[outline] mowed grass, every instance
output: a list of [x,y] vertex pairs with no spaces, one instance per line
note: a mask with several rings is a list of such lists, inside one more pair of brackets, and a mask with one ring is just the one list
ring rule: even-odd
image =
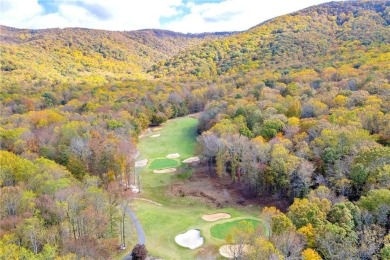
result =
[[[155,131],[150,135],[160,133],[160,137],[144,137],[139,140],[138,148],[140,152],[140,156],[136,160],[149,159],[149,165],[141,169],[141,196],[162,204],[162,207],[145,201],[134,200],[131,205],[135,212],[145,232],[146,238],[146,247],[151,255],[165,259],[197,259],[202,252],[211,252],[216,259],[220,259],[218,251],[218,247],[226,243],[223,239],[219,239],[212,236],[210,232],[211,227],[217,222],[206,222],[200,217],[204,214],[210,214],[218,212],[225,212],[230,213],[234,220],[247,219],[252,219],[259,220],[257,216],[260,212],[258,207],[251,207],[243,209],[228,208],[218,209],[211,207],[198,199],[190,197],[179,197],[169,195],[172,183],[185,182],[191,174],[191,169],[187,166],[178,167],[180,174],[176,173],[172,174],[154,174],[150,168],[155,159],[165,158],[168,154],[179,153],[181,157],[176,159],[178,163],[185,159],[196,155],[197,120],[189,117],[183,117],[167,121],[161,130]],[[205,240],[204,245],[198,249],[192,250],[178,246],[175,242],[175,236],[181,233],[185,232],[190,229],[199,229]],[[220,220],[216,223],[224,223],[233,219],[227,219],[225,220]]]
[[183,172],[180,176],[175,174],[157,174],[153,173],[150,167],[154,159],[166,157],[168,154],[179,153],[181,158],[174,159],[178,162],[195,155],[197,132],[197,128],[198,120],[190,117],[183,117],[170,120],[167,121],[159,131],[153,132],[153,134],[160,133],[160,136],[155,138],[148,136],[141,138],[137,146],[141,154],[137,160],[146,159],[150,160],[148,166],[142,169],[140,177],[143,196],[161,203],[166,203],[170,200],[165,195],[167,187],[172,183],[183,180],[182,176],[190,177],[190,170]]
[[178,153],[181,155],[180,160],[193,156],[195,151],[196,146],[197,128],[198,120],[190,117],[181,117],[183,118],[178,118],[167,121],[159,131],[152,134],[160,133],[160,136],[155,138],[148,136],[141,138],[137,146],[141,153],[141,157],[150,159],[164,157],[169,154]]
[[[211,214],[217,212],[221,212],[221,209],[215,209],[210,207],[195,199],[189,198],[176,198],[167,205],[158,206],[148,202],[136,200],[132,205],[145,231],[146,237],[146,247],[151,255],[160,257],[164,259],[196,259],[198,254],[200,254],[207,246],[207,250],[213,252],[215,257],[219,257],[218,249],[221,245],[226,244],[225,239],[216,239],[211,235],[210,230],[216,223],[217,222],[207,222],[201,218],[203,214]],[[175,239],[176,235],[185,232],[190,229],[199,229],[204,240],[204,245],[198,249],[192,250],[183,248],[176,244]],[[258,211],[249,212],[231,208],[226,208],[222,210],[231,214],[234,219],[257,220]],[[218,220],[217,223],[224,223],[224,221],[232,221],[231,219]]]
[[174,168],[180,165],[180,164],[177,160],[164,158],[153,159],[149,166],[149,169],[154,170],[159,169]]
[[238,220],[222,223],[224,224],[217,224],[211,227],[210,231],[211,235],[215,238],[222,239],[226,239],[227,235],[232,232],[234,228],[238,228],[239,230],[242,221],[248,222],[253,225],[254,229],[258,229],[257,228],[261,223],[260,221],[252,219],[240,219],[242,220]]

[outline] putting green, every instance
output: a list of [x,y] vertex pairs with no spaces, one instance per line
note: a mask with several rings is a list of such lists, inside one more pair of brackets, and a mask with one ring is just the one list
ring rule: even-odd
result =
[[233,228],[239,228],[240,226],[240,222],[244,221],[247,222],[251,223],[255,229],[261,224],[261,222],[257,220],[249,219],[240,219],[242,220],[237,220],[223,223],[221,224],[217,224],[211,227],[210,232],[213,237],[221,239],[225,239],[230,232],[231,232]]
[[179,162],[177,160],[165,158],[159,158],[152,160],[151,165],[150,163],[149,169],[154,170],[164,169],[169,168],[174,168],[178,166],[179,166]]

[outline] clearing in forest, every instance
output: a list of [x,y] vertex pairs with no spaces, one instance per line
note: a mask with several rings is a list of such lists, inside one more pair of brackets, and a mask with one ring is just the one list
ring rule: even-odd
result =
[[[154,201],[157,205],[141,200],[133,201],[132,206],[145,232],[146,238],[146,246],[150,254],[156,257],[167,259],[183,259],[210,258],[219,257],[219,247],[226,242],[213,237],[210,232],[211,228],[216,224],[221,224],[229,221],[243,219],[253,219],[258,220],[259,209],[255,207],[240,209],[229,207],[218,209],[231,215],[231,219],[221,219],[214,222],[208,222],[202,219],[202,215],[216,213],[216,208],[200,198],[188,196],[172,196],[172,190],[176,184],[182,184],[184,189],[190,189],[186,186],[192,181],[188,180],[192,173],[192,166],[180,162],[187,158],[196,157],[197,118],[183,117],[167,121],[155,134],[161,133],[159,138],[143,138],[139,140],[138,149],[140,153],[138,160],[148,159],[147,167],[142,168],[140,177],[142,190],[142,199]],[[177,235],[184,233],[191,229],[195,229],[200,231],[206,242],[201,246],[193,250],[179,246],[174,240]],[[151,168],[167,167],[172,161],[177,162],[176,172],[167,174],[154,174]],[[179,153],[180,158],[171,159],[166,156]],[[206,253],[212,255],[201,255]],[[163,168],[156,171],[163,171]]]

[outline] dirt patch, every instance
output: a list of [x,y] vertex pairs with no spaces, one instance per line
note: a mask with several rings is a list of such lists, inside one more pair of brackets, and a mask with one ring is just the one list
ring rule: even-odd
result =
[[198,162],[200,160],[198,156],[194,156],[196,157],[191,157],[186,159],[181,162],[186,163]]
[[243,244],[239,245],[224,245],[220,247],[219,251],[221,255],[227,258],[231,259],[236,258],[240,256],[244,255],[248,253],[250,249],[250,246],[248,245]]
[[216,214],[211,214],[203,215],[202,218],[203,220],[208,221],[216,221],[222,219],[227,219],[231,217],[232,216],[228,213],[214,213]]
[[[186,181],[171,185],[171,189],[166,191],[172,196],[189,196],[192,194],[198,194],[194,197],[214,207],[229,206],[239,207],[266,206],[275,206],[284,212],[290,204],[287,200],[276,196],[246,197],[243,194],[244,186],[237,182],[233,184],[230,176],[224,175],[220,177],[216,175],[215,171],[210,170],[208,166],[203,166],[201,164],[194,168],[191,177]],[[207,196],[202,196],[203,193]]]
[[153,127],[152,130],[154,132],[158,131],[164,128],[160,127]]
[[169,154],[165,157],[171,159],[179,158],[180,156],[180,154],[176,153],[172,153],[174,154]]
[[172,184],[170,188],[170,195],[181,197],[191,197],[199,199],[205,203],[206,203],[212,206],[219,208],[223,207],[224,203],[213,196],[215,194],[213,194],[206,190],[204,191],[202,190],[188,189],[189,187],[183,183],[175,183],[177,184]]
[[155,138],[160,136],[160,134],[155,134],[150,136],[153,138]]
[[156,174],[165,173],[171,173],[176,171],[176,169],[174,168],[169,168],[167,169],[157,170],[153,170],[153,173],[158,173]]

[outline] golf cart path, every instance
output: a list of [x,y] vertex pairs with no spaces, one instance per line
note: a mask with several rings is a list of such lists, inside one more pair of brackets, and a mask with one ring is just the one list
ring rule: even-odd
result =
[[[126,213],[131,219],[136,229],[138,240],[138,244],[143,245],[145,244],[145,235],[142,227],[134,212],[126,205],[125,204],[124,209]],[[131,252],[122,259],[124,260],[130,260],[132,259],[131,254]]]

